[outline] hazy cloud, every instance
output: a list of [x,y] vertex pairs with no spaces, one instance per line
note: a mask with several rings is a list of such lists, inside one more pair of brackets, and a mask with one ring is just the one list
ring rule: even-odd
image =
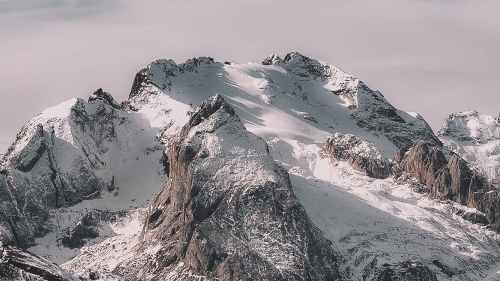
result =
[[27,17],[30,21],[36,21],[43,20],[47,21],[66,20],[75,20],[89,17],[90,16],[115,10],[124,6],[121,2],[110,0],[46,0],[42,1],[32,0],[0,0],[0,15],[5,14],[16,14]]
[[[291,51],[297,51],[337,66],[361,79],[370,87],[381,91],[388,100],[398,108],[421,113],[435,130],[439,128],[443,119],[453,112],[474,108],[486,114],[498,115],[500,100],[496,82],[500,72],[500,22],[497,15],[500,10],[500,0],[471,1],[417,0],[342,0],[333,1],[263,0],[164,1],[112,0],[70,1],[4,1],[0,1],[0,99],[0,142],[8,138],[11,142],[22,125],[42,110],[73,97],[85,98],[100,86],[113,94],[118,101],[126,99],[135,73],[152,61],[161,58],[171,58],[180,63],[193,56],[209,55],[220,61],[259,62],[272,52],[282,56]],[[7,149],[0,143],[0,151]]]
[[43,9],[57,8],[65,5],[65,1],[61,0],[44,1],[30,0],[5,0],[0,2],[0,13],[9,13],[14,12],[27,11]]

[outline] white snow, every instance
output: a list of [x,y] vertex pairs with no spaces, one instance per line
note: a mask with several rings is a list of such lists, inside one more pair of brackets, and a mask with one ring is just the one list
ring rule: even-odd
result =
[[[454,204],[434,201],[412,191],[408,184],[400,184],[392,178],[381,180],[370,178],[352,169],[341,161],[334,167],[328,159],[321,159],[318,154],[328,137],[334,133],[351,134],[369,142],[390,160],[399,150],[383,136],[370,133],[356,125],[355,120],[351,119],[349,106],[354,105],[359,101],[356,95],[351,99],[331,93],[340,89],[356,89],[359,80],[332,66],[319,62],[320,66],[326,68],[330,76],[325,80],[290,74],[301,69],[288,69],[284,62],[268,66],[257,64],[205,64],[199,67],[196,73],[188,71],[164,78],[165,71],[177,71],[174,61],[159,60],[146,68],[147,75],[158,87],[150,86],[132,99],[131,104],[137,111],[126,112],[139,126],[125,126],[117,140],[103,156],[104,162],[109,163],[106,171],[113,171],[118,188],[118,195],[109,194],[97,200],[85,201],[75,206],[53,212],[50,222],[62,230],[73,224],[80,215],[89,209],[129,210],[129,215],[113,224],[103,225],[106,235],[90,242],[79,251],[63,248],[56,242],[61,233],[57,231],[37,240],[39,245],[29,250],[50,258],[75,274],[83,274],[91,268],[109,273],[116,264],[130,255],[142,225],[140,217],[149,200],[161,187],[164,179],[158,171],[158,150],[150,154],[143,153],[156,135],[165,143],[188,121],[190,112],[204,100],[219,92],[233,107],[247,129],[265,140],[274,159],[289,171],[294,191],[314,223],[321,229],[344,259],[341,264],[343,270],[350,269],[352,280],[361,280],[364,269],[376,258],[379,266],[418,258],[437,273],[440,280],[450,280],[431,263],[435,259],[457,270],[466,270],[466,274],[457,278],[463,280],[488,280],[496,278],[500,265],[500,237],[482,226],[465,221],[453,212]],[[466,124],[468,129],[482,132],[470,134],[486,139],[488,145],[472,148],[449,141],[461,155],[484,155],[486,160],[477,160],[487,170],[498,170],[483,163],[492,163],[498,159],[497,130],[485,133],[483,123],[491,124],[491,119],[481,117]],[[46,112],[64,119],[65,104]],[[405,120],[421,120],[418,114],[410,112],[403,116]],[[250,167],[242,167],[242,175],[263,177],[267,175],[248,175]],[[177,264],[179,274],[190,274],[183,271],[183,264]],[[219,149],[206,138],[207,146],[215,150]],[[61,134],[68,132],[67,128],[54,128]],[[151,247],[145,255],[153,254],[157,248]]]

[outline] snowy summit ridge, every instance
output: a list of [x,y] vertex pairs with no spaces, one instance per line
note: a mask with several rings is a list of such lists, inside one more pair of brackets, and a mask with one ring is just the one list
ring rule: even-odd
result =
[[475,110],[451,114],[444,122],[442,128],[438,133],[438,135],[445,145],[472,164],[478,169],[492,180],[498,183],[498,179],[500,179],[500,118],[481,114]]
[[293,51],[282,58],[274,53],[259,63],[220,63],[209,57],[192,58],[183,63],[162,59],[151,63],[136,74],[128,99],[120,103],[100,88],[86,100],[72,99],[44,111],[26,124],[0,162],[0,235],[1,241],[0,280],[73,280],[77,278],[99,280],[266,280],[499,280],[500,247],[496,214],[500,212],[497,187],[499,132],[498,120],[473,111],[451,115],[437,137],[420,115],[399,110],[391,105],[380,92],[372,90],[360,80],[336,67]]

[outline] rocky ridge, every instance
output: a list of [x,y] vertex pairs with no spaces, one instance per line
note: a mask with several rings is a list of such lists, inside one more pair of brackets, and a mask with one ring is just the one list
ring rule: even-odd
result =
[[334,94],[340,97],[351,111],[350,116],[356,121],[356,125],[367,130],[377,136],[381,135],[385,137],[399,148],[411,146],[414,142],[420,139],[425,140],[433,145],[441,145],[440,141],[434,134],[431,128],[420,115],[413,113],[410,114],[395,108],[388,102],[380,92],[372,90],[361,81],[353,76],[345,74],[342,70],[322,62],[306,57],[297,52],[293,52],[286,55],[284,60],[273,54],[264,60],[263,65],[270,65],[284,66],[290,72],[301,77],[311,77],[326,84],[324,87],[328,89]]
[[[284,169],[274,163],[268,152],[264,141],[246,130],[232,108],[219,94],[200,105],[180,132],[169,145],[170,177],[162,191],[156,196],[148,213],[148,218],[136,250],[139,256],[153,247],[156,251],[154,261],[144,261],[139,257],[121,263],[113,272],[134,280],[165,280],[174,271],[182,268],[181,276],[187,280],[196,279],[188,276],[188,271],[195,276],[221,280],[335,280],[340,278],[336,258],[330,243],[312,223],[293,193],[288,175]],[[149,274],[155,272],[154,277]]]
[[412,146],[409,150],[405,149],[401,149],[400,153],[394,158],[392,170],[396,177],[400,177],[407,173],[416,179],[427,188],[427,192],[433,197],[443,200],[450,200],[458,203],[462,205],[477,209],[480,213],[472,214],[461,214],[465,217],[478,222],[482,222],[487,221],[492,228],[499,232],[500,230],[500,223],[498,219],[500,212],[500,199],[496,188],[482,175],[470,169],[468,163],[457,155],[453,154],[447,159],[442,150],[436,147],[430,147],[425,141],[419,141]]
[[481,114],[474,110],[451,114],[444,122],[442,128],[437,134],[441,141],[451,150],[459,155],[468,162],[476,169],[487,177],[492,182],[498,184],[500,175],[500,118]]
[[381,281],[398,280],[405,281],[420,280],[437,281],[437,277],[429,268],[418,261],[413,260],[409,261],[402,262],[396,265],[391,265],[387,264],[382,267],[377,269],[374,275],[372,280]]
[[47,260],[15,247],[0,243],[0,280],[3,281],[74,281],[79,280],[60,268],[55,264]]
[[389,177],[391,168],[391,161],[371,143],[364,141],[357,137],[349,134],[343,135],[338,132],[327,139],[326,143],[321,152],[321,157],[329,157],[333,164],[340,160],[346,162],[354,169],[364,173],[365,174],[370,177],[383,179]]

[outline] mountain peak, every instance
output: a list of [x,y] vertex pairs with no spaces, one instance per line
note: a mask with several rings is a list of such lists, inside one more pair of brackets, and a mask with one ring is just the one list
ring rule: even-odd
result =
[[[146,279],[144,275],[154,271],[157,276],[174,276],[178,279],[193,280],[182,275],[198,275],[215,280],[338,280],[340,276],[336,255],[319,229],[313,225],[294,194],[288,173],[280,166],[274,162],[263,139],[247,131],[243,124],[232,108],[221,95],[217,94],[201,104],[179,134],[169,143],[168,156],[170,163],[170,176],[164,188],[156,195],[148,212],[148,217],[136,249],[150,249],[136,252],[117,266],[113,272],[126,277]],[[154,254],[154,259],[144,255],[144,252]],[[178,273],[180,267],[184,272]]]
[[324,79],[331,76],[331,67],[325,63],[319,61],[305,56],[300,53],[296,52],[289,52],[285,57],[283,61],[289,68],[292,67],[290,70],[296,74],[300,76],[307,77],[307,76],[320,77]]
[[89,102],[97,100],[100,100],[105,102],[113,107],[117,109],[120,109],[121,107],[114,99],[111,94],[108,93],[103,91],[102,88],[98,88],[93,94],[92,93],[88,99],[88,103]]
[[199,124],[203,121],[208,118],[218,110],[221,109],[230,116],[234,116],[236,115],[234,110],[225,100],[221,94],[217,94],[207,100],[203,101],[191,117],[189,123],[191,127],[193,127]]
[[460,141],[474,141],[479,143],[483,143],[489,140],[500,139],[500,129],[499,118],[479,113],[476,109],[450,114],[448,118],[444,122],[442,128],[438,133],[438,136],[448,136],[456,138]]
[[212,57],[202,56],[201,57],[188,59],[183,63],[179,64],[179,68],[181,72],[191,72],[195,71],[198,67],[210,65],[216,62],[214,60]]
[[447,147],[465,159],[490,179],[494,182],[498,182],[498,177],[500,174],[500,143],[500,118],[482,114],[475,110],[470,110],[451,114],[444,122],[441,129],[437,135]]
[[271,54],[261,63],[264,65],[273,65],[279,63],[283,63],[283,60],[276,54]]

